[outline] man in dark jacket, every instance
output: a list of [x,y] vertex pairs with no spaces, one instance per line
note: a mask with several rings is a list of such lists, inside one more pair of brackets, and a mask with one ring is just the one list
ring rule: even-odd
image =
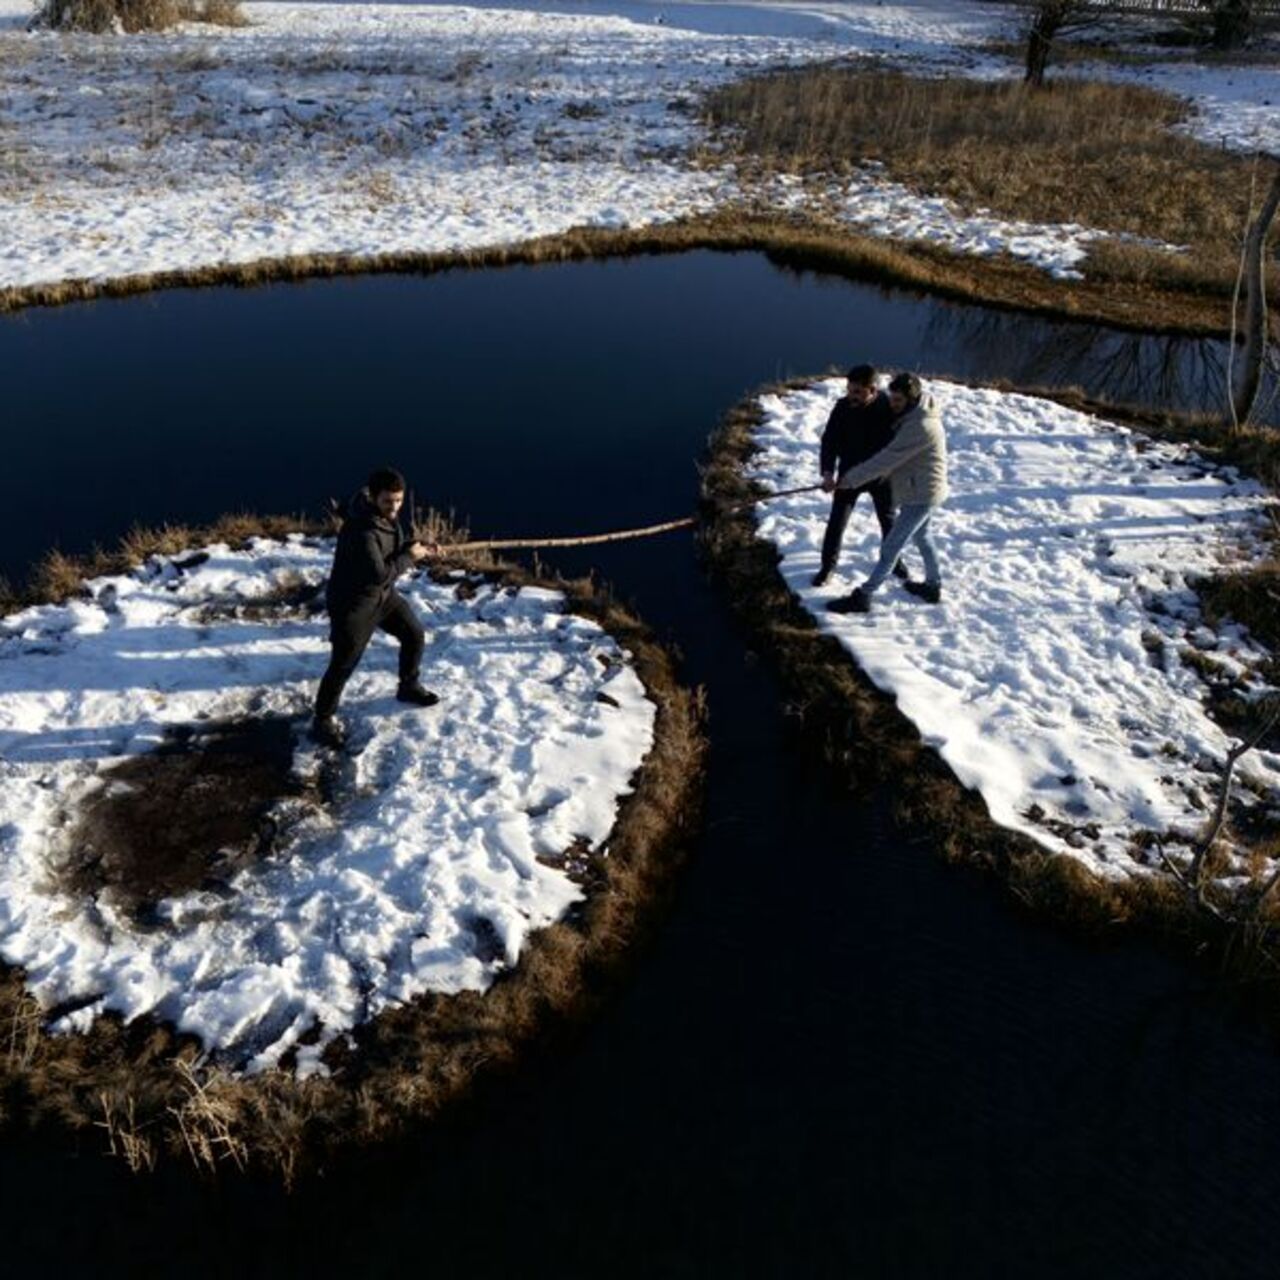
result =
[[[859,496],[864,493],[870,493],[881,531],[882,543],[893,523],[894,509],[889,483],[881,480],[853,490],[836,488],[836,477],[880,452],[892,439],[894,419],[885,393],[878,389],[878,374],[874,367],[864,364],[848,370],[846,394],[832,409],[820,444],[820,468],[824,490],[833,493],[832,506],[822,548],[820,568],[811,581],[816,588],[824,585],[835,568],[847,524]],[[906,570],[901,568],[898,576],[905,576]]]
[[395,590],[395,582],[404,571],[430,554],[430,548],[403,534],[397,520],[404,499],[405,483],[399,472],[386,468],[373,471],[366,486],[346,505],[325,595],[330,618],[331,660],[318,689],[314,712],[313,736],[329,745],[340,745],[343,733],[334,716],[341,694],[376,629],[383,629],[400,643],[398,700],[424,708],[438,702],[438,696],[422,687],[418,672],[424,648],[424,632],[407,600]]

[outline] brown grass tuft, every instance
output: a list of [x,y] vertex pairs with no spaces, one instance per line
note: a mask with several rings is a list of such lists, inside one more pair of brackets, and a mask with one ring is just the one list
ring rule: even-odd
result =
[[230,27],[248,25],[238,0],[45,0],[38,14],[38,23],[51,29],[102,34],[116,30],[131,34],[140,32],[166,30],[184,22],[193,22]]
[[301,516],[265,515],[243,512],[224,515],[207,527],[168,525],[154,527],[134,526],[123,537],[115,550],[96,548],[86,556],[72,557],[55,548],[43,557],[26,587],[19,590],[0,578],[0,617],[28,604],[61,603],[81,593],[86,579],[127,572],[153,556],[176,556],[193,547],[223,542],[235,549],[243,548],[256,538],[280,539],[294,533],[316,536],[331,532],[330,523]]

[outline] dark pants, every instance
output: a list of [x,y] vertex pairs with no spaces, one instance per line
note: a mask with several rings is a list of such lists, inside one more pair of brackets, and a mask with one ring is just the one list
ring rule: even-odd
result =
[[315,717],[324,719],[334,714],[344,687],[355,669],[375,630],[379,628],[399,640],[399,680],[402,685],[416,682],[424,647],[424,631],[408,602],[393,590],[379,608],[371,610],[351,610],[331,612],[330,633],[332,651],[329,665],[320,683],[315,706]]
[[890,484],[886,481],[878,481],[863,488],[852,490],[837,489],[833,494],[832,506],[824,539],[821,556],[822,569],[831,570],[836,566],[843,537],[851,514],[859,496],[864,493],[870,493],[881,531],[882,541],[893,524],[894,511]]

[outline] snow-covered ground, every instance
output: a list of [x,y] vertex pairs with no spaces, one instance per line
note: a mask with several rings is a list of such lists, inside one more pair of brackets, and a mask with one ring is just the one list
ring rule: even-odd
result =
[[[283,585],[323,580],[332,547],[297,539],[236,552],[216,545],[198,566],[157,559],[132,575],[93,581],[92,597],[29,610],[0,621],[0,957],[27,970],[29,987],[45,1008],[74,1007],[57,1029],[85,1028],[101,1011],[157,1016],[199,1036],[218,1062],[251,1072],[272,1065],[305,1034],[298,1070],[315,1070],[327,1042],[380,1011],[421,993],[481,990],[518,957],[529,932],[563,917],[582,890],[557,862],[568,848],[606,849],[619,802],[652,742],[655,710],[625,654],[599,626],[567,611],[563,596],[541,588],[512,591],[482,584],[475,595],[416,576],[403,586],[429,630],[423,680],[443,695],[438,708],[414,710],[394,702],[396,646],[378,637],[343,699],[354,750],[331,807],[314,806],[284,825],[284,847],[230,878],[219,891],[197,890],[164,900],[143,928],[110,899],[70,889],[63,869],[77,858],[67,839],[81,806],[104,787],[103,769],[158,746],[169,728],[229,717],[305,716],[327,653],[325,616],[297,613],[253,621],[234,611]],[[324,766],[299,720],[292,769],[306,780]]]
[[[862,53],[953,74],[1002,74],[1007,65],[979,49],[1016,19],[1009,7],[966,3],[702,2],[448,5],[249,3],[250,26],[237,30],[189,27],[181,32],[123,38],[26,33],[29,0],[0,0],[0,288],[313,254],[480,249],[581,227],[650,225],[760,197],[730,168],[700,169],[688,157],[703,137],[694,108],[707,86],[767,66]],[[1008,253],[1067,275],[1097,232],[963,215],[946,202],[919,198],[867,177],[844,191],[844,218],[866,233],[943,243],[959,252]],[[1247,89],[1233,99],[1221,86],[1227,73],[1204,73],[1194,90],[1213,107],[1215,139],[1234,114],[1280,136],[1280,123],[1257,109]]]
[[807,178],[781,174],[755,188],[754,199],[775,210],[821,216],[874,235],[932,244],[958,254],[986,257],[1002,254],[1040,269],[1059,279],[1078,279],[1090,245],[1100,240],[1121,240],[1178,253],[1184,248],[1154,240],[1092,229],[1079,224],[1044,224],[999,218],[982,209],[967,213],[948,197],[922,195],[886,177],[882,163],[867,160],[851,178],[834,180],[827,176]]
[[[1191,580],[1259,553],[1270,501],[1256,483],[1210,466],[1187,449],[1162,444],[1046,400],[933,381],[948,433],[952,495],[936,519],[945,585],[941,606],[919,604],[890,579],[866,616],[832,615],[824,605],[862,581],[874,561],[880,538],[868,506],[854,511],[839,572],[823,589],[812,588],[829,503],[818,493],[758,507],[758,534],[777,545],[784,579],[823,629],[836,636],[875,684],[890,694],[963,783],[980,791],[994,819],[1109,876],[1159,863],[1131,846],[1141,829],[1195,836],[1216,796],[1229,739],[1206,713],[1207,686],[1192,661],[1197,650],[1263,695],[1267,690],[1252,673],[1264,655],[1239,627],[1205,628]],[[828,380],[788,394],[766,396],[750,474],[770,490],[815,483],[818,440],[842,383]],[[1254,752],[1242,762],[1242,799],[1280,809],[1280,756]],[[905,563],[920,577],[918,554],[909,549]]]
[[1110,64],[1082,64],[1071,69],[1070,74],[1099,78],[1123,79],[1193,101],[1195,111],[1182,130],[1212,145],[1230,149],[1280,156],[1280,65],[1208,65],[1179,60],[1132,67]]

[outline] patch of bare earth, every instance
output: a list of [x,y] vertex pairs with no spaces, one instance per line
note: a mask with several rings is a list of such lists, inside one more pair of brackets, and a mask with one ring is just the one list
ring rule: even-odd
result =
[[101,899],[104,895],[143,928],[162,899],[193,890],[223,890],[238,871],[273,854],[280,836],[306,809],[319,803],[296,783],[291,771],[296,724],[281,717],[186,725],[156,749],[127,759],[101,773],[101,787],[81,805],[66,833],[67,860],[62,864],[65,890]]

